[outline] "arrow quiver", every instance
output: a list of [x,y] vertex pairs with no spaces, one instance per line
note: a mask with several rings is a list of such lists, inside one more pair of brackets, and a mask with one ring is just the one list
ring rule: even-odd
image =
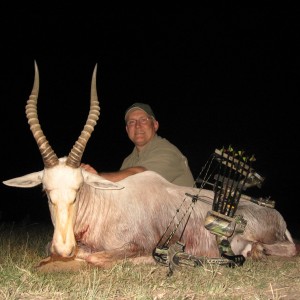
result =
[[[234,232],[239,233],[243,233],[245,229],[247,222],[243,217],[235,214],[243,191],[250,187],[255,186],[261,187],[264,178],[254,171],[252,164],[255,160],[254,156],[249,157],[242,151],[235,151],[231,146],[226,149],[216,149],[212,157],[210,171],[207,170],[208,177],[203,180],[198,179],[198,182],[202,183],[202,187],[209,185],[213,186],[214,196],[212,210],[208,212],[205,221],[205,228],[215,235],[218,243],[221,257],[226,257],[239,262],[239,265],[243,264],[245,258],[240,255],[234,255],[228,239],[232,236]],[[267,200],[265,205],[272,206],[271,201]]]
[[[160,264],[169,267],[168,276],[172,275],[174,269],[183,266],[201,266],[206,263],[213,264],[224,265],[229,267],[242,266],[245,260],[244,256],[234,254],[230,245],[229,238],[235,233],[243,233],[245,229],[247,222],[242,216],[235,215],[241,196],[246,200],[264,206],[274,208],[275,202],[268,199],[260,198],[259,199],[244,195],[242,192],[250,187],[256,186],[260,188],[264,178],[254,171],[251,164],[255,160],[254,156],[249,157],[245,155],[244,151],[235,151],[230,145],[228,148],[216,149],[204,166],[196,180],[199,190],[199,195],[193,195],[187,194],[167,228],[153,252],[153,258]],[[212,208],[207,214],[205,220],[205,228],[215,235],[219,247],[220,257],[214,258],[198,257],[185,253],[185,245],[179,241],[174,241],[173,237],[180,224],[187,224],[194,205],[198,201],[208,202],[199,196],[200,192],[203,188],[214,190],[214,196]],[[192,200],[189,206],[182,206],[188,199]],[[175,223],[175,216],[179,221]],[[187,208],[183,212],[183,207]]]

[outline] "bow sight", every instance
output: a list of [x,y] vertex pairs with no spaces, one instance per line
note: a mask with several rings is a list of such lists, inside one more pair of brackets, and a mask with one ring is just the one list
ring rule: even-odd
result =
[[[261,198],[254,198],[241,193],[250,187],[257,186],[259,189],[265,179],[252,169],[252,163],[255,159],[254,156],[246,156],[244,151],[235,151],[230,145],[228,148],[216,149],[201,171],[195,183],[200,190],[204,188],[213,190],[214,196],[212,206],[212,210],[208,211],[205,220],[205,228],[215,235],[219,247],[220,257],[213,258],[201,257],[197,257],[184,252],[185,245],[179,241],[172,241],[175,232],[180,224],[185,219],[185,226],[188,221],[188,217],[194,204],[198,201],[208,202],[197,195],[185,194],[191,199],[191,203],[177,224],[174,224],[174,228],[170,229],[173,219],[171,222],[153,252],[154,259],[160,264],[169,267],[169,277],[177,266],[201,266],[205,263],[210,263],[232,267],[238,266],[242,266],[245,260],[244,256],[240,255],[235,255],[231,249],[230,243],[228,239],[234,232],[239,233],[243,233],[248,221],[241,216],[235,214],[242,194],[243,198],[259,205],[274,208],[275,204],[272,200]],[[181,210],[178,208],[177,213]]]

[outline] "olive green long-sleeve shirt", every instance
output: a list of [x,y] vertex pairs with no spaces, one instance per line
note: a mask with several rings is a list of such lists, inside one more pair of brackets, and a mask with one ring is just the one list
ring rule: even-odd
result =
[[194,186],[194,179],[190,169],[188,163],[187,159],[176,146],[169,142],[168,140],[157,135],[155,135],[152,140],[148,143],[142,151],[138,152],[135,147],[130,155],[125,158],[122,165],[120,169],[122,170],[131,167],[137,166],[141,166],[149,170],[155,171],[169,181],[175,184],[183,186]]

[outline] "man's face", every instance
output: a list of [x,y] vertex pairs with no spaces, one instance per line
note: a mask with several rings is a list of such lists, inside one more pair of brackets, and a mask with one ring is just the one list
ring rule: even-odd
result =
[[126,120],[126,130],[129,138],[136,146],[140,150],[152,139],[156,132],[159,126],[158,121],[149,116],[143,110],[137,109],[128,113]]

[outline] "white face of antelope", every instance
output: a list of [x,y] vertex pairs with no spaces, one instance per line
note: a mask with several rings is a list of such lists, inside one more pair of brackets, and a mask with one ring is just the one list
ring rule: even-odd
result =
[[84,173],[80,167],[81,159],[87,143],[94,129],[100,114],[100,107],[97,94],[96,82],[97,64],[93,72],[91,85],[90,108],[87,120],[81,133],[67,157],[58,159],[58,158],[47,139],[42,130],[39,122],[37,108],[37,103],[39,91],[39,73],[36,61],[34,65],[35,72],[34,81],[32,90],[26,105],[26,116],[32,132],[40,151],[45,167],[43,171],[33,173],[2,182],[8,186],[25,187],[32,187],[42,183],[43,187],[47,194],[52,221],[55,229],[51,248],[51,252],[64,257],[70,257],[74,255],[75,251],[76,243],[73,230],[78,205],[76,202],[76,196],[84,180],[95,180],[95,186],[97,186],[97,179]]
[[76,168],[66,165],[67,158],[60,158],[56,166],[15,178],[4,181],[3,183],[9,186],[24,188],[30,188],[42,184],[47,194],[51,217],[54,228],[54,233],[50,249],[51,253],[64,257],[71,257],[75,254],[76,244],[74,233],[74,228],[79,204],[76,198],[78,192],[84,182],[96,189],[109,190],[118,190],[124,188],[117,183],[111,182],[99,176],[86,171],[80,167]]
[[83,183],[83,177],[81,168],[73,168],[65,165],[64,160],[66,159],[59,159],[60,163],[56,166],[52,168],[44,170],[44,175],[42,181],[44,189],[47,193],[49,206],[52,222],[54,226],[54,233],[50,251],[51,253],[59,255],[63,257],[70,257],[74,255],[76,244],[73,230],[78,206],[76,199],[76,195]]

